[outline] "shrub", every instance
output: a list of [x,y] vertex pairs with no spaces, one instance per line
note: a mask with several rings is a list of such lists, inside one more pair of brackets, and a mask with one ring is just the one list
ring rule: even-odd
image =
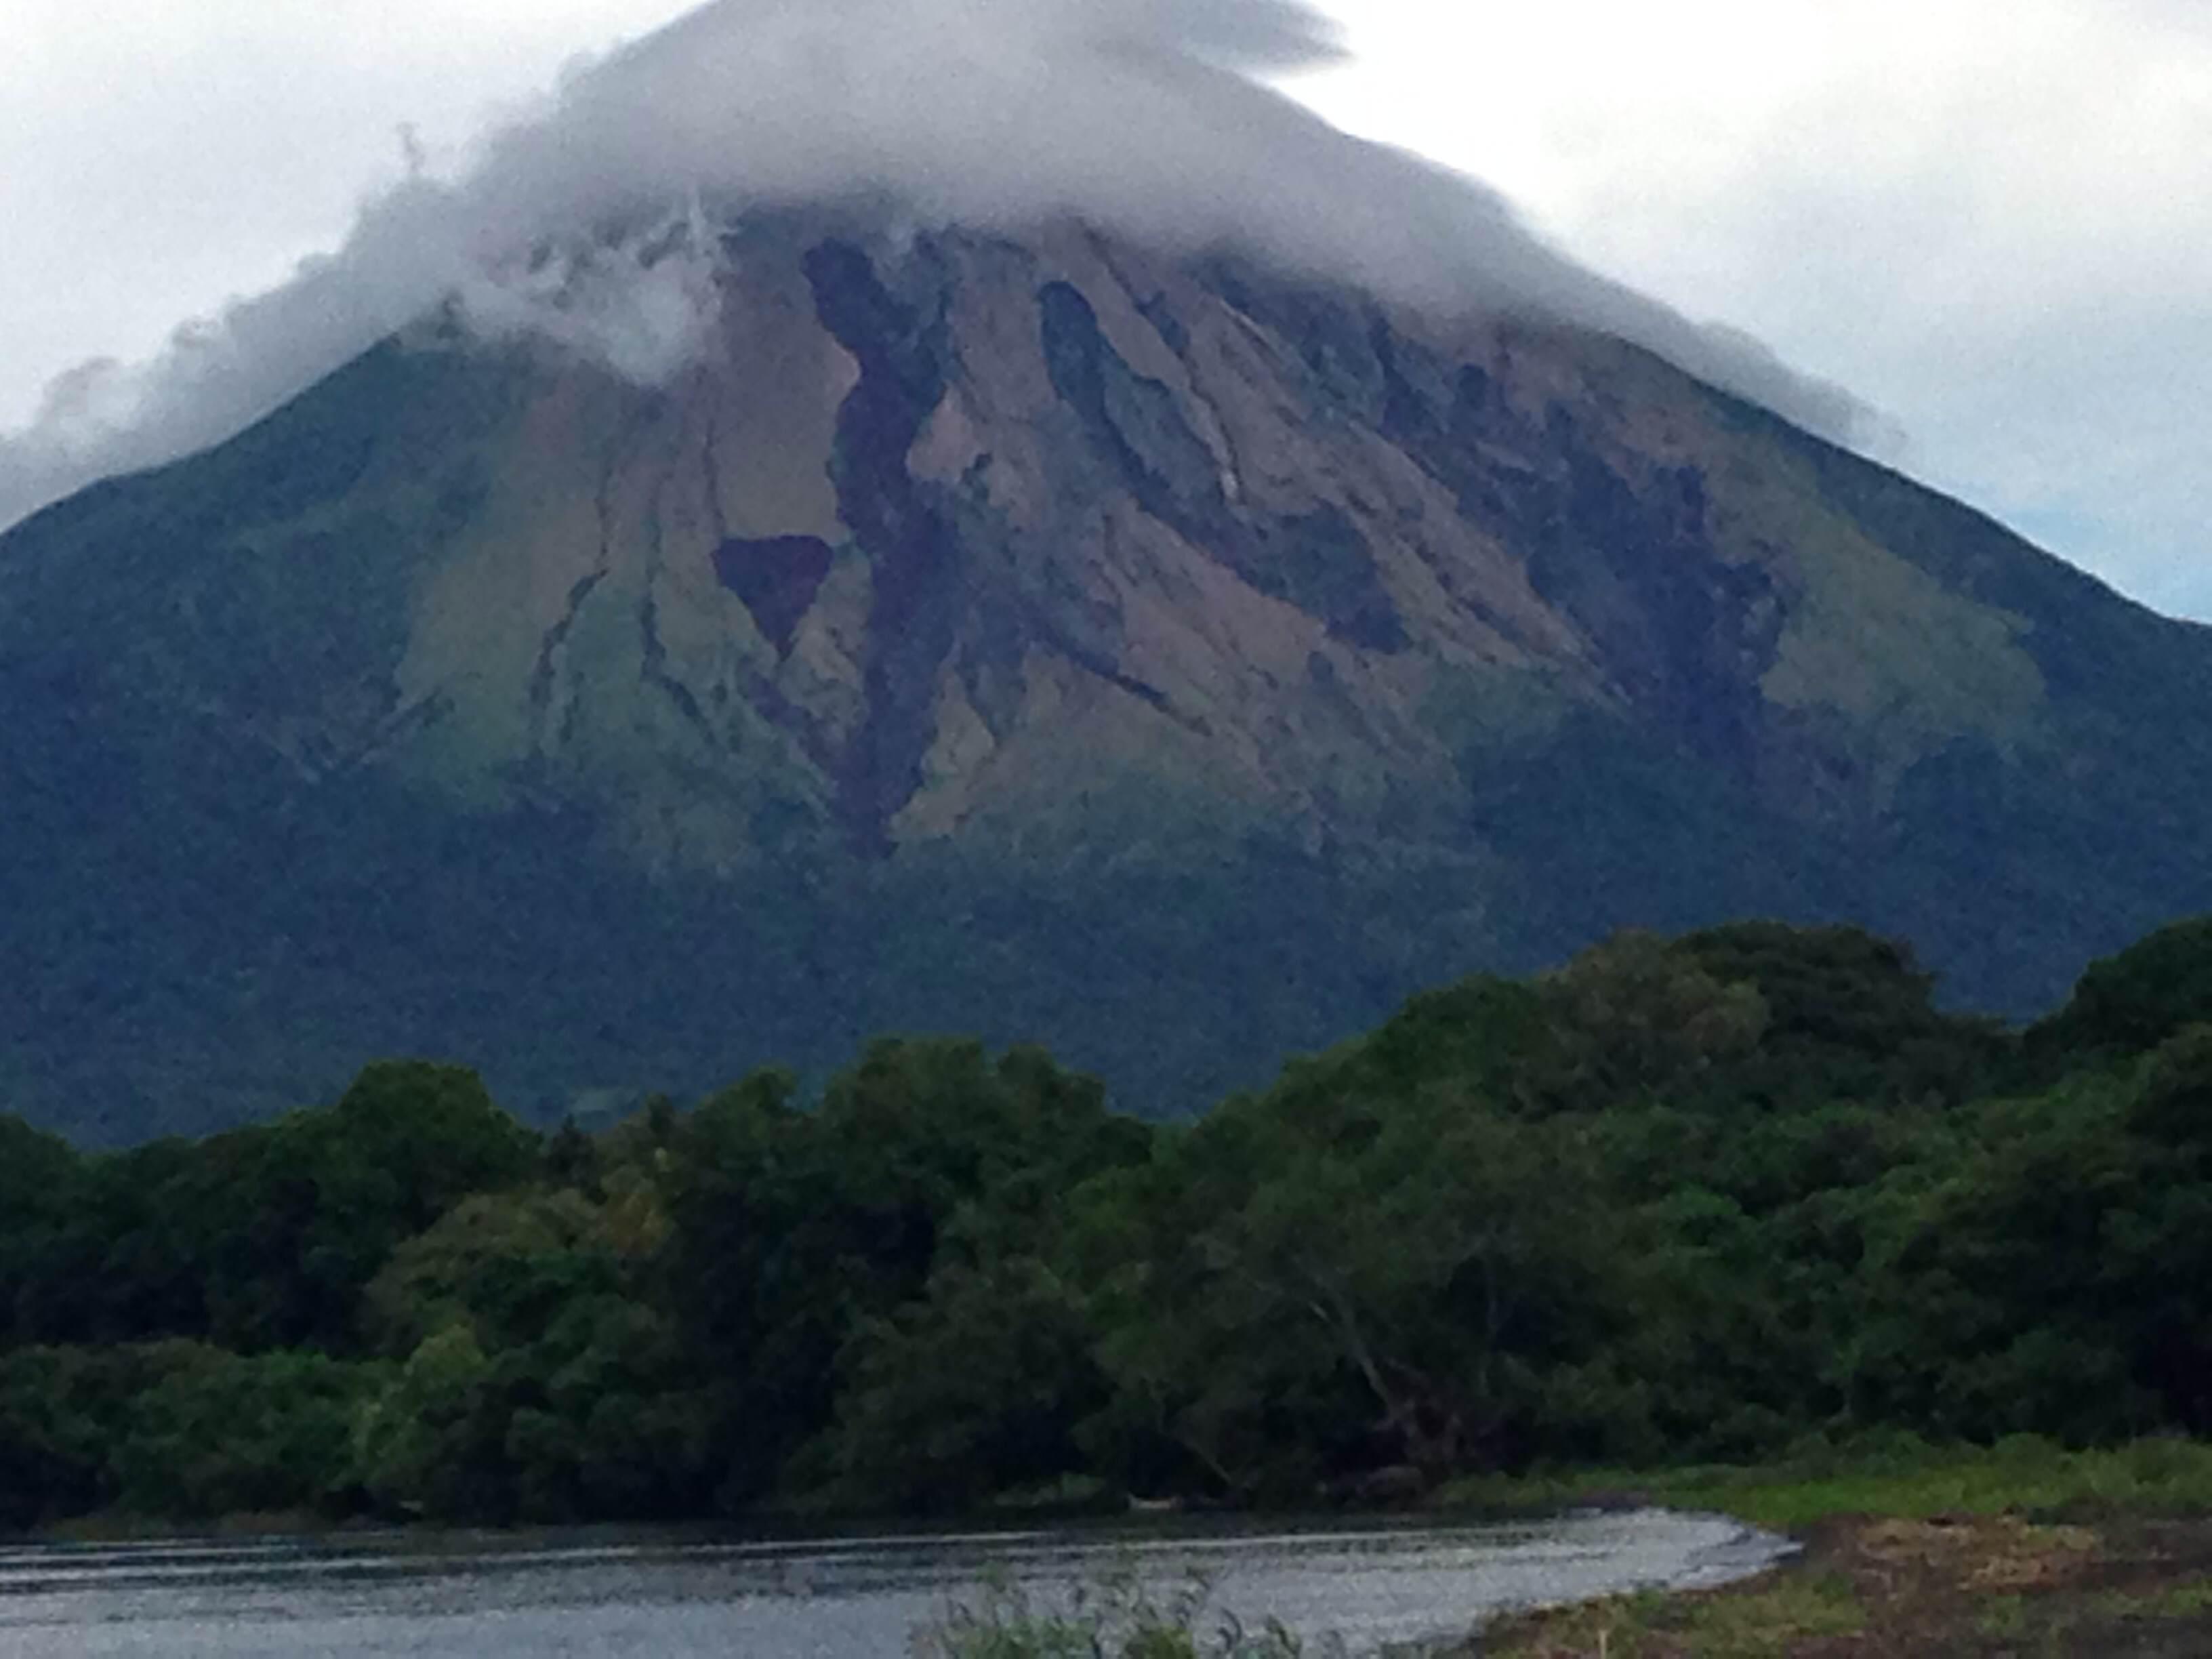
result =
[[[1161,1596],[1129,1568],[1107,1572],[1074,1590],[1059,1603],[1044,1603],[1004,1576],[991,1577],[970,1598],[953,1602],[940,1617],[915,1632],[909,1644],[914,1659],[1297,1659],[1307,1650],[1301,1639],[1273,1619],[1249,1628],[1232,1613],[1212,1607],[1211,1581],[1194,1572],[1175,1592]],[[1342,1644],[1332,1638],[1324,1651],[1341,1655]]]

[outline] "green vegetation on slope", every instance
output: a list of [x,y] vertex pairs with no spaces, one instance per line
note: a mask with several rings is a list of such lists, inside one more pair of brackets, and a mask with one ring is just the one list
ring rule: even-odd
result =
[[0,1523],[24,1527],[109,1509],[184,1517],[269,1509],[494,1521],[699,1516],[792,1505],[921,1513],[1088,1495],[1288,1503],[1407,1492],[1481,1474],[1738,1462],[1890,1431],[1973,1444],[2028,1432],[2088,1445],[2212,1426],[2212,1005],[2172,990],[2207,981],[2205,928],[2177,928],[2094,970],[2073,1006],[2024,1034],[1942,1013],[1905,953],[1863,933],[1747,924],[1668,939],[1629,933],[1537,980],[1474,979],[1416,999],[1381,1028],[1184,1127],[1115,1115],[1097,1085],[1036,1052],[954,1041],[879,1042],[808,1101],[788,1073],[763,1071],[684,1111],[663,1098],[604,1133],[526,1131],[466,1071],[411,1061],[372,1065],[335,1106],[206,1139],[90,1155],[9,1119],[0,1133]]
[[1130,246],[953,231],[892,237],[850,213],[794,211],[733,225],[716,351],[670,386],[647,388],[426,318],[208,453],[83,491],[0,535],[0,1097],[28,1119],[105,1145],[217,1128],[331,1094],[372,1055],[466,1054],[530,1121],[651,1085],[696,1096],[759,1059],[825,1077],[869,1030],[955,1029],[1045,1043],[1147,1115],[1186,1115],[1454,974],[1547,966],[1626,926],[1675,933],[1737,915],[1856,922],[1911,939],[1960,1005],[2019,1013],[2053,1004],[2087,961],[2179,910],[2212,908],[2212,631],[2157,618],[1975,515],[1604,337],[1513,322],[1447,331],[1236,259],[1173,265]]

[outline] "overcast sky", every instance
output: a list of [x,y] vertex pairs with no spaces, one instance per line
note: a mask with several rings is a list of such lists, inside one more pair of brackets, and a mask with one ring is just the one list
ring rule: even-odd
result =
[[[1423,152],[1497,185],[1562,249],[1698,318],[1746,329],[1797,368],[1842,384],[1887,416],[1904,434],[1903,464],[2164,610],[2212,614],[2212,0],[1336,0],[1355,60],[1292,88],[1340,125]],[[572,60],[677,16],[687,0],[11,0],[0,67],[0,430],[28,421],[50,378],[92,356],[146,357],[180,324],[283,280],[302,258],[340,243],[362,198],[402,175],[404,126],[435,171],[491,118],[527,107]]]

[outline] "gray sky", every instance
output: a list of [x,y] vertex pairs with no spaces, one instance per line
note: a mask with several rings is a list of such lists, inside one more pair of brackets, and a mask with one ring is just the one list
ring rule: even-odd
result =
[[[2161,609],[2212,617],[2212,6],[2203,0],[1337,0],[1354,61],[1295,76],[1291,89],[1343,127],[1420,152],[1496,185],[1556,247],[1697,319],[1747,330],[1796,368],[1850,389],[1904,433],[1903,463]],[[180,325],[293,280],[301,258],[350,245],[363,201],[404,176],[404,125],[434,177],[463,173],[472,135],[545,106],[565,64],[682,14],[687,0],[13,0],[0,65],[0,431],[29,423],[51,380],[88,359],[155,357]],[[928,0],[976,27],[1011,16],[1015,0]],[[1183,5],[1235,27],[1239,0]]]

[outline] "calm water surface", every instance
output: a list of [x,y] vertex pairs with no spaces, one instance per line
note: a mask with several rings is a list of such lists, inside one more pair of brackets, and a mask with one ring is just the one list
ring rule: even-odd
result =
[[590,1656],[616,1658],[899,1659],[911,1629],[995,1568],[1047,1597],[1120,1564],[1170,1586],[1196,1565],[1214,1577],[1217,1604],[1258,1616],[1272,1612],[1305,1633],[1340,1632],[1355,1650],[1466,1631],[1506,1607],[1583,1598],[1640,1586],[1716,1583],[1760,1569],[1786,1546],[1725,1519],[1644,1510],[1504,1526],[1031,1532],[774,1543],[588,1536],[368,1535],[308,1540],[194,1541],[0,1548],[0,1655],[286,1656],[289,1659]]

